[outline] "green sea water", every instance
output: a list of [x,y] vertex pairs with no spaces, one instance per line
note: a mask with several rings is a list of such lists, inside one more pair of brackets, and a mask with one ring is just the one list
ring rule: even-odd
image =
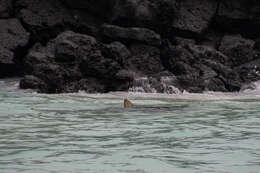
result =
[[[0,173],[174,173],[216,173],[260,173],[260,94],[225,94],[219,93],[174,95],[130,93],[88,94],[82,93],[54,95],[27,93],[16,91],[0,91]],[[123,98],[128,98],[133,101],[135,108],[123,109]]]

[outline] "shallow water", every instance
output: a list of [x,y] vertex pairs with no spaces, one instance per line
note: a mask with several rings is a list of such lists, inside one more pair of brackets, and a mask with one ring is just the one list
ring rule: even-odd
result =
[[[52,95],[11,92],[0,92],[0,173],[80,173],[84,172],[91,173],[170,173],[174,172],[181,173],[199,173],[203,172],[230,173],[260,173],[260,97],[257,93],[245,94],[225,94],[219,93],[172,95],[117,93],[90,95],[82,93],[74,94]],[[132,100],[136,107],[124,110],[122,100],[126,97]]]

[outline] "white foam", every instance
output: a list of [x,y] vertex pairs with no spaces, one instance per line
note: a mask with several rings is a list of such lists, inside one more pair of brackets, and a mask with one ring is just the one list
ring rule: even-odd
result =
[[260,92],[260,81],[255,81],[257,82],[253,82],[249,84],[247,84],[241,87],[241,88],[240,92],[245,93],[250,93],[254,92],[252,93],[259,92]]

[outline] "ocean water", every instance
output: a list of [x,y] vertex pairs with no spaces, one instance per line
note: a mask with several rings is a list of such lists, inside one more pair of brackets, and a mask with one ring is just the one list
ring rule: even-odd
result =
[[[79,93],[54,95],[40,94],[22,91],[17,89],[17,81],[5,81],[0,84],[0,173],[115,173],[214,173],[260,173],[260,92],[236,93],[215,93],[170,95],[162,94],[124,93],[92,94]],[[128,98],[134,103],[135,107],[127,109],[123,108],[123,98]]]

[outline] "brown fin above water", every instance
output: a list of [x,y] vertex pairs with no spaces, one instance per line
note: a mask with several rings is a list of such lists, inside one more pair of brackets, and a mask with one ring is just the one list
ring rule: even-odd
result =
[[129,108],[133,107],[133,106],[132,102],[127,99],[124,99],[124,108]]

